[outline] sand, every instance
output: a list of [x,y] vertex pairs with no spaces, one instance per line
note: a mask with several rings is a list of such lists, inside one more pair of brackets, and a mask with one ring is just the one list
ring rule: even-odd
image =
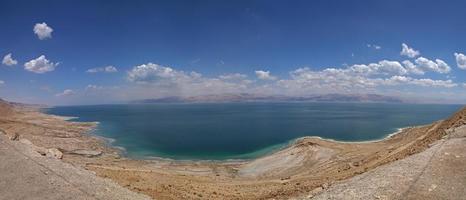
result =
[[[219,162],[215,161],[177,161],[165,159],[143,160],[133,160],[119,156],[118,150],[107,146],[104,140],[87,134],[97,124],[93,123],[79,123],[69,122],[60,117],[43,114],[35,110],[26,110],[14,107],[14,112],[0,117],[0,129],[8,136],[17,135],[17,139],[28,139],[34,146],[46,148],[56,148],[63,153],[62,161],[81,168],[95,172],[98,176],[109,179],[130,190],[147,195],[155,199],[275,199],[301,198],[319,193],[336,184],[379,167],[424,151],[450,133],[452,129],[466,124],[466,109],[462,110],[448,119],[423,126],[406,128],[384,140],[367,142],[350,143],[340,142],[313,137],[307,137],[298,139],[288,147],[269,155],[252,160]],[[76,154],[76,152],[92,152],[91,156],[87,154]]]

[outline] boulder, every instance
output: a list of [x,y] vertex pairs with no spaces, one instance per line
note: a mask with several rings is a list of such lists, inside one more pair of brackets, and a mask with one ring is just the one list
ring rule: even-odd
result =
[[50,148],[52,149],[47,149],[46,154],[46,156],[50,158],[61,159],[63,158],[63,153],[59,150],[55,148]]
[[15,141],[13,140],[18,140],[19,136],[17,133],[14,133],[10,135],[9,138],[9,139]]
[[47,149],[43,147],[40,147],[34,146],[34,149],[35,151],[43,156],[46,156],[47,152]]

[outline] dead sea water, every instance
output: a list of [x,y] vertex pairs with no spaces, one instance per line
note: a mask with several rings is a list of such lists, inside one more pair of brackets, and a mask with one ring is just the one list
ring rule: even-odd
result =
[[112,139],[114,145],[125,148],[127,156],[136,158],[159,157],[177,159],[206,159],[217,160],[254,158],[271,152],[282,147],[294,139],[305,136],[315,136],[342,141],[361,141],[381,139],[403,127],[426,124],[448,117],[461,107],[460,105],[395,104],[355,103],[216,103],[214,104],[143,104],[76,106],[56,107],[48,109],[47,113],[56,115],[77,117],[71,121],[96,121],[100,124],[93,134]]

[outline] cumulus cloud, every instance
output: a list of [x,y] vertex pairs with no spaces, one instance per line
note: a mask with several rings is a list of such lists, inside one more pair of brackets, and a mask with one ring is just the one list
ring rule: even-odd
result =
[[388,75],[393,74],[402,75],[407,74],[410,72],[397,61],[382,60],[377,63],[363,64],[358,64],[351,66],[348,70],[358,74],[369,75]]
[[403,43],[402,44],[402,52],[401,50],[400,55],[410,57],[408,58],[413,58],[419,56],[420,54],[421,53],[417,50],[413,50],[415,49],[409,47],[407,44]]
[[157,82],[161,80],[169,80],[173,81],[187,79],[193,79],[197,77],[197,73],[192,76],[181,71],[176,71],[169,67],[165,67],[157,64],[151,63],[143,64],[135,67],[128,72],[128,80],[132,82],[141,83],[152,83]]
[[69,89],[65,89],[64,91],[55,95],[57,97],[65,97],[74,95],[75,93],[73,90]]
[[[367,93],[391,90],[395,91],[401,87],[409,86],[410,91],[425,88],[453,88],[461,85],[449,80],[438,80],[427,78],[415,78],[411,75],[421,76],[428,71],[435,71],[442,73],[449,71],[448,65],[440,59],[432,61],[422,57],[413,62],[406,60],[402,62],[386,60],[367,64],[358,64],[341,68],[327,68],[316,70],[308,68],[299,68],[290,72],[288,78],[281,79],[271,76],[269,71],[258,70],[256,74],[258,78],[262,78],[270,81],[257,81],[239,73],[221,75],[217,77],[206,77],[196,72],[186,72],[152,63],[143,64],[132,68],[127,74],[127,81],[134,83],[132,91],[140,91],[140,94],[148,96],[155,94],[163,96],[176,95],[195,95],[237,93],[242,92],[266,94],[301,95],[320,93]],[[100,88],[91,84],[86,90],[94,90]]]
[[421,75],[425,74],[425,71],[419,67],[415,65],[415,64],[408,60],[406,60],[402,62],[403,65],[408,72],[410,74]]
[[351,68],[342,69],[332,68],[327,68],[323,70],[312,70],[306,67],[307,68],[300,68],[290,72],[290,79],[285,79],[277,81],[278,88],[283,88],[284,92],[290,94],[332,92],[337,92],[356,91],[363,88],[364,90],[376,87],[377,85],[375,80],[368,78],[368,74],[366,72],[362,73],[359,71],[355,71]]
[[207,94],[243,92],[250,88],[251,81],[246,79],[243,75],[237,74],[224,75],[212,78],[204,77],[199,73],[195,72],[187,72],[176,70],[172,68],[152,63],[147,63],[132,68],[127,74],[127,80],[130,82],[135,83],[146,89],[150,87],[151,91],[156,89],[158,93],[162,93],[167,92],[172,94],[185,95]]
[[100,67],[88,69],[86,72],[89,73],[97,73],[101,72],[108,73],[113,73],[118,72],[117,68],[113,66],[108,66],[104,67]]
[[258,79],[265,80],[275,80],[278,78],[276,77],[271,75],[270,72],[270,71],[257,70],[256,72],[255,70],[255,73]]
[[43,55],[41,55],[41,56],[35,59],[29,61],[24,64],[25,68],[25,70],[32,72],[41,74],[44,73],[52,71],[54,71],[57,65],[58,67],[59,63],[54,63],[50,61]]
[[436,59],[435,62],[426,58],[422,57],[420,57],[415,60],[415,62],[418,67],[422,68],[422,69],[436,72],[441,73],[443,74],[448,73],[452,70],[451,69],[448,64],[443,61],[444,60]]
[[434,62],[421,57],[417,62],[418,66],[409,61],[403,61],[402,64],[397,61],[393,61],[383,60],[377,63],[363,64],[352,65],[346,68],[328,68],[321,70],[314,71],[308,68],[300,68],[289,73],[292,79],[278,80],[279,85],[286,89],[293,90],[298,92],[310,90],[321,92],[330,91],[343,92],[347,91],[368,90],[374,89],[378,87],[402,85],[402,84],[429,87],[429,86],[450,88],[458,85],[451,80],[418,79],[407,76],[408,74],[420,75],[424,74],[424,70],[429,70],[436,71],[440,73],[447,73],[450,69],[446,63],[438,59]]
[[442,60],[438,59],[434,62],[425,58],[421,57],[415,60],[416,64],[415,64],[408,60],[406,60],[401,63],[397,61],[382,60],[377,63],[363,64],[357,64],[350,67],[349,70],[359,74],[372,75],[404,75],[408,74],[423,75],[427,71],[432,71],[440,73],[447,73],[451,70],[449,66]]
[[40,40],[49,39],[47,38],[52,38],[52,35],[53,29],[44,22],[42,23],[36,23],[33,29],[34,33],[37,35]]
[[460,53],[454,53],[457,65],[460,69],[462,69],[466,70],[466,56],[464,54]]
[[12,57],[12,54],[10,53],[8,54],[3,57],[2,64],[9,66],[12,66],[17,64],[18,63],[16,59],[15,61]]
[[314,71],[308,68],[300,68],[291,72],[290,73],[291,78],[277,81],[277,84],[275,88],[281,88],[289,94],[318,93],[341,92],[371,92],[376,91],[381,88],[408,85],[426,87],[451,88],[458,85],[451,80],[442,80],[422,79],[418,79],[406,76],[399,75],[387,76],[372,76],[367,73],[363,73],[354,70],[354,66],[344,69],[330,68]]
[[430,70],[434,70],[440,72],[448,71],[447,64],[440,60],[432,61],[435,65],[429,62],[425,62],[424,58],[419,58],[419,62],[415,63],[407,60],[402,62],[386,60],[382,60],[376,63],[362,64],[358,64],[341,68],[328,68],[316,70],[312,70],[309,68],[301,68],[294,70],[289,73],[289,78],[280,79],[271,75],[270,72],[261,70],[256,71],[257,78],[269,81],[256,81],[249,79],[246,75],[237,73],[221,75],[217,77],[205,77],[201,74],[194,72],[186,72],[177,70],[171,67],[167,67],[152,63],[143,64],[132,68],[127,74],[127,80],[143,87],[143,90],[151,90],[158,94],[179,95],[188,95],[222,93],[239,92],[246,92],[268,94],[276,94],[299,95],[317,93],[344,92],[376,92],[381,89],[386,88],[394,88],[402,86],[446,88],[450,88],[458,86],[451,80],[437,80],[422,78],[414,78],[409,75],[421,75]]

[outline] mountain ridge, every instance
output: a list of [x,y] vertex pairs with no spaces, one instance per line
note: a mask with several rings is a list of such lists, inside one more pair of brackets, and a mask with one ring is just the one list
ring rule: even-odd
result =
[[302,96],[269,95],[260,95],[248,93],[239,93],[237,94],[226,94],[204,95],[183,97],[179,96],[172,96],[159,98],[155,98],[136,100],[131,101],[130,103],[140,104],[163,103],[217,103],[240,102],[351,102],[396,103],[403,103],[404,101],[399,98],[395,97],[376,94],[326,94]]

